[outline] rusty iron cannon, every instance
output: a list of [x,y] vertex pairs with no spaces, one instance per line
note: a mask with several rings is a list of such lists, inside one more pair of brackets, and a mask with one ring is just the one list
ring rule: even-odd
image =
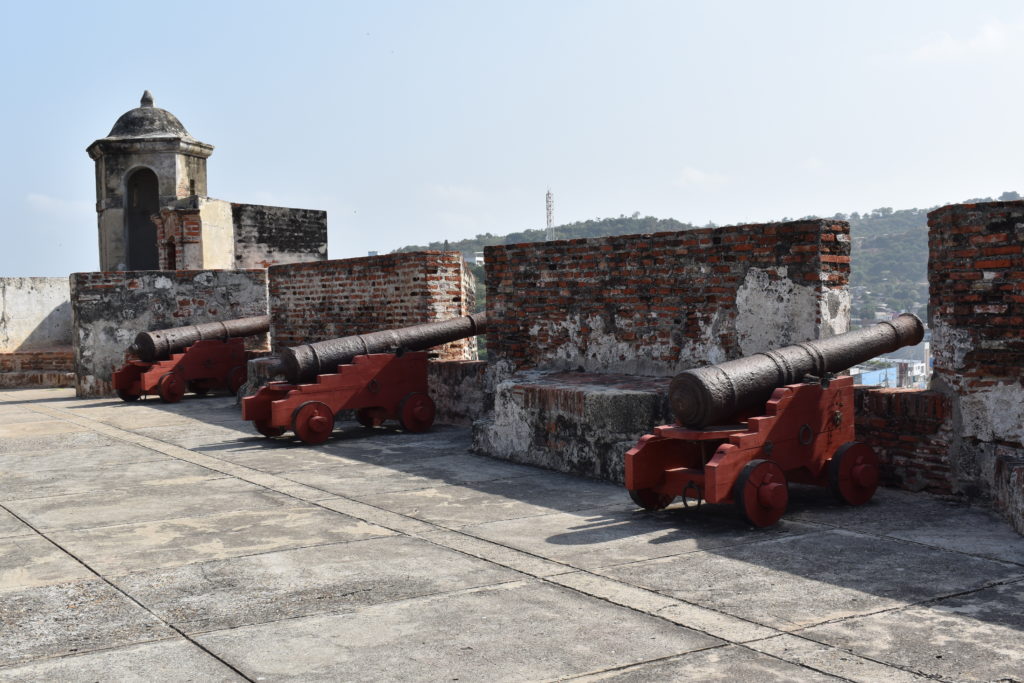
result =
[[873,495],[879,482],[878,459],[869,445],[855,441],[853,377],[834,377],[830,375],[890,351],[921,342],[924,330],[919,318],[906,313],[891,320],[825,339],[797,344],[723,363],[684,371],[673,378],[669,390],[669,405],[678,424],[661,426],[642,438],[625,456],[625,485],[635,503],[648,510],[662,509],[682,495],[684,502],[733,503],[752,525],[760,527],[772,525],[784,514],[788,501],[788,481],[828,487],[843,502],[854,505],[866,503]]
[[301,441],[310,444],[322,443],[331,436],[337,412],[354,409],[357,421],[367,427],[377,427],[387,420],[396,419],[404,431],[424,432],[434,423],[435,407],[427,389],[428,348],[486,333],[486,314],[477,314],[449,320],[323,341],[284,349],[280,354],[286,382],[270,382],[242,401],[242,418],[252,421],[257,431],[268,437],[281,436],[291,429]]
[[251,355],[245,349],[244,337],[267,333],[270,325],[270,316],[251,317],[164,329],[139,332],[128,351],[137,360],[130,360],[119,370],[114,373],[112,383],[119,397],[125,401],[135,401],[144,395],[157,394],[163,402],[173,403],[179,401],[187,391],[200,395],[222,388],[234,393],[246,381],[246,364]]

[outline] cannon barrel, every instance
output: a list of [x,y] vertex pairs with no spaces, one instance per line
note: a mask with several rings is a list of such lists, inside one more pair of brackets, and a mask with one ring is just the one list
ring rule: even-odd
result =
[[673,378],[669,390],[669,401],[672,412],[678,424],[697,429],[727,421],[739,411],[765,403],[777,387],[802,382],[807,375],[822,377],[829,373],[841,371],[881,354],[919,343],[923,339],[924,329],[921,320],[912,314],[902,314],[894,319],[825,339],[797,344],[719,364],[684,371]]
[[265,315],[178,327],[138,333],[130,350],[142,360],[149,362],[166,359],[174,353],[180,352],[200,340],[225,339],[233,337],[244,337],[268,332],[270,324],[270,316]]
[[283,349],[280,354],[285,376],[291,383],[310,382],[319,374],[337,372],[338,365],[350,362],[356,356],[376,353],[423,350],[442,344],[486,333],[486,314],[482,313],[436,322],[327,340]]

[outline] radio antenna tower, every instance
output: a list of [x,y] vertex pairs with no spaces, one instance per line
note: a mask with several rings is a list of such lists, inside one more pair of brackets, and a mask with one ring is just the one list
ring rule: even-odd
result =
[[548,242],[554,239],[553,228],[553,194],[549,188],[546,194],[546,229],[545,238]]

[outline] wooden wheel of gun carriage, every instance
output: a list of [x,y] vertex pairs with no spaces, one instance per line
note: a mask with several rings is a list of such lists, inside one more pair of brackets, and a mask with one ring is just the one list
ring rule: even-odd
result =
[[918,317],[905,313],[892,320],[819,341],[813,341],[681,373],[672,380],[668,396],[677,424],[656,427],[653,433],[646,435],[625,455],[625,483],[630,496],[642,509],[662,510],[680,496],[710,503],[732,503],[751,525],[762,528],[776,523],[786,511],[789,482],[826,486],[842,503],[860,506],[871,499],[879,483],[879,460],[869,445],[855,440],[853,377],[831,377],[835,373],[884,353],[921,342],[924,327]]

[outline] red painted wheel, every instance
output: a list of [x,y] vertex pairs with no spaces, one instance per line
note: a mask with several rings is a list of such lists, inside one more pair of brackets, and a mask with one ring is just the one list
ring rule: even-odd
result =
[[174,372],[168,372],[161,377],[157,386],[157,392],[161,400],[166,403],[175,403],[181,400],[186,390],[186,384],[179,374]]
[[875,494],[879,481],[879,464],[877,456],[869,445],[861,442],[849,442],[839,447],[828,463],[828,472],[829,488],[839,500],[850,505],[860,505],[866,503]]
[[226,376],[225,383],[230,393],[236,394],[246,381],[247,377],[247,371],[245,366],[235,366],[229,370]]
[[254,426],[258,432],[267,437],[277,437],[283,435],[286,430],[284,427],[273,426],[269,420],[258,419],[254,421]]
[[309,401],[300,405],[294,412],[292,418],[292,429],[302,442],[309,444],[317,444],[325,442],[330,436],[334,428],[334,414],[328,405],[318,401]]
[[140,397],[142,395],[128,390],[118,389],[116,391],[117,395],[122,401],[129,402],[137,401]]
[[425,394],[413,392],[404,397],[399,404],[398,416],[402,429],[409,432],[422,432],[428,430],[433,423],[436,411],[434,402]]
[[788,487],[784,472],[775,462],[757,459],[748,463],[741,472],[734,485],[733,496],[737,508],[750,523],[758,527],[767,527],[777,522],[784,513],[788,502]]
[[358,408],[355,412],[355,418],[360,425],[369,428],[379,427],[385,420],[386,412],[383,408],[375,407]]
[[657,492],[652,489],[641,489],[637,490],[628,490],[631,499],[639,506],[649,511],[655,511],[663,509],[670,505],[675,498],[674,496]]

